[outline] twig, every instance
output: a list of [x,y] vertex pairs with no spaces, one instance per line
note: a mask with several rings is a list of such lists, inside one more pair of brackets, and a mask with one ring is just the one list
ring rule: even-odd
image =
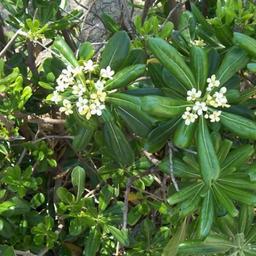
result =
[[34,47],[33,42],[28,39],[27,42],[28,58],[28,65],[32,73],[33,77],[37,80],[38,80],[38,75],[39,77],[36,65],[36,59],[34,55]]
[[14,125],[14,122],[10,120],[4,115],[0,114],[0,122],[3,123],[6,128],[10,133]]
[[38,256],[34,254],[29,251],[14,250],[15,255],[18,256]]
[[19,34],[20,34],[21,30],[21,29],[17,30],[16,32],[4,48],[0,53],[0,58],[3,56],[8,49],[13,43]]
[[[75,3],[81,7],[88,11],[90,9],[88,7],[82,4],[77,0],[74,0]],[[95,12],[91,10],[89,11],[95,16],[101,21],[102,21],[101,17]]]
[[46,248],[42,250],[37,256],[44,256],[49,250]]
[[27,152],[27,150],[28,149],[24,148],[21,154],[19,159],[16,164],[19,165],[20,165],[25,156]]
[[174,175],[173,162],[173,156],[172,145],[169,141],[168,143],[169,159],[169,167],[171,179],[176,191],[179,191],[179,188],[176,180]]
[[126,188],[124,198],[123,216],[123,223],[122,227],[123,229],[127,229],[127,225],[128,213],[128,203],[130,202],[128,202],[130,190],[132,183],[132,179],[130,178],[129,177],[127,181]]
[[175,5],[170,11],[168,15],[163,23],[161,27],[162,27],[169,21],[172,16],[180,7],[184,5],[186,1],[184,2],[180,2]]
[[143,152],[144,154],[147,158],[154,166],[158,166],[160,163],[160,161],[155,157],[151,154],[144,150]]
[[65,120],[63,119],[54,119],[49,117],[45,117],[37,116],[33,114],[29,115],[23,114],[25,113],[16,112],[15,115],[17,118],[21,118],[25,119],[28,123],[43,124],[64,124],[65,122]]
[[115,256],[118,256],[119,254],[120,247],[120,243],[118,242],[117,241],[116,249]]
[[149,195],[147,196],[157,201],[163,201],[163,199],[162,198],[147,191],[134,186],[131,186],[131,188],[133,188],[144,194]]
[[155,0],[145,0],[145,2],[142,15],[142,23],[144,23],[146,19],[148,12],[151,6],[154,4]]
[[49,136],[45,136],[40,138],[30,142],[33,143],[33,144],[39,142],[43,140],[56,139],[73,139],[74,137],[74,136],[58,135],[47,135]]
[[128,7],[127,0],[120,0],[121,6],[121,16],[123,23],[123,24],[130,34],[133,35],[135,34],[135,30],[133,24],[131,16],[131,14]]

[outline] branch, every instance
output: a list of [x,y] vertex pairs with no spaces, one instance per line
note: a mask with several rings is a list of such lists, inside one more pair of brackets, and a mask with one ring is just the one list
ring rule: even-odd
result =
[[175,26],[176,28],[178,24],[178,17],[179,19],[177,11],[186,3],[186,1],[182,2],[175,3],[177,2],[175,0],[171,0],[170,3],[170,8],[171,8],[169,13],[167,17],[162,25],[162,27],[170,20],[173,15],[174,15],[173,22]]
[[38,79],[38,75],[39,77],[36,65],[36,59],[34,55],[34,47],[33,42],[28,39],[27,42],[28,58],[28,65],[30,70],[31,70],[33,76],[37,81]]
[[144,23],[146,19],[148,12],[151,6],[154,4],[155,0],[145,0],[145,2],[142,15],[142,23]]
[[17,30],[16,32],[4,48],[0,53],[0,58],[3,57],[3,56],[8,49],[14,42],[18,35],[20,34],[21,30],[22,29]]
[[176,191],[179,191],[179,188],[174,175],[173,162],[173,158],[172,145],[169,141],[168,143],[169,159],[169,168],[171,179]]
[[33,144],[39,142],[43,140],[56,139],[72,139],[70,140],[74,139],[74,136],[62,135],[47,135],[49,136],[45,136],[40,138],[30,142],[33,143]]
[[34,254],[29,251],[14,250],[15,255],[18,256],[38,256]]
[[65,120],[63,119],[55,119],[48,117],[44,117],[38,116],[33,114],[29,115],[22,113],[19,112],[15,113],[15,115],[17,118],[22,118],[28,122],[28,123],[43,124],[65,124]]

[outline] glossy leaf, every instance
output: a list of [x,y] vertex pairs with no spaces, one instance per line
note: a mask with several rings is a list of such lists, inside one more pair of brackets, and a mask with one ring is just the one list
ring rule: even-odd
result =
[[223,126],[232,132],[238,135],[242,138],[253,139],[251,140],[256,140],[256,122],[235,114],[224,112],[222,112],[221,117],[221,122]]
[[199,123],[197,139],[198,155],[201,171],[204,180],[207,185],[211,184],[214,179],[215,181],[218,177],[220,172],[220,168],[218,159],[214,148],[211,139],[206,122],[204,118],[200,118]]
[[152,38],[148,39],[147,44],[149,48],[152,52],[159,60],[175,77],[175,78],[187,88],[189,89],[194,87],[195,85],[195,79],[192,72],[191,71],[187,65],[184,60],[176,49],[161,38]]
[[248,62],[249,58],[248,59],[246,52],[241,49],[234,47],[236,48],[231,48],[226,54],[216,74],[217,79],[220,80],[221,85],[223,85],[225,83],[235,75],[237,71],[238,71],[244,67],[245,67]]
[[130,47],[130,40],[127,33],[124,31],[120,31],[116,33],[109,39],[109,40],[103,51],[101,60],[100,65],[101,68],[105,68],[109,65],[115,71],[119,69],[128,55]]
[[71,174],[71,181],[74,187],[76,187],[77,193],[77,199],[81,199],[80,198],[84,191],[85,187],[85,171],[82,167],[78,166],[74,168]]
[[201,239],[206,237],[209,233],[211,229],[214,218],[214,208],[212,195],[211,191],[208,191],[208,192],[204,198],[203,201],[202,206],[199,217],[198,231],[198,235]]

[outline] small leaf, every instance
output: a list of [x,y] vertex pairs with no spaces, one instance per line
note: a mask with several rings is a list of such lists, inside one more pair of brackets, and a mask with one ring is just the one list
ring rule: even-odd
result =
[[77,191],[77,200],[79,200],[84,191],[85,185],[85,171],[82,167],[78,166],[74,168],[71,174],[71,180],[74,187],[76,187]]
[[92,227],[90,231],[89,236],[88,236],[85,244],[85,248],[83,254],[84,252],[84,256],[95,256],[99,248],[101,241],[101,235],[97,229],[96,227]]
[[79,46],[78,55],[79,60],[84,60],[86,61],[92,58],[94,54],[94,52],[95,52],[93,47],[91,43],[89,42],[84,42]]
[[116,239],[124,246],[129,246],[129,241],[128,232],[127,228],[126,230],[120,230],[113,226],[109,226],[108,224],[107,228],[109,231],[115,238]]
[[187,222],[186,218],[178,229],[171,239],[170,239],[168,243],[165,247],[161,256],[176,256],[178,252],[179,246],[180,243],[184,241],[186,237]]

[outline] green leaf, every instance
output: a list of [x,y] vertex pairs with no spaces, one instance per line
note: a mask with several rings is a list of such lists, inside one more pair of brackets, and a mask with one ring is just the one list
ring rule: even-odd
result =
[[56,192],[58,197],[63,203],[67,204],[71,204],[75,202],[75,198],[73,194],[69,192],[66,188],[63,187],[59,187]]
[[236,44],[240,47],[247,51],[248,53],[254,57],[256,57],[256,40],[253,38],[249,36],[238,32],[234,32],[233,40],[234,44]]
[[10,201],[6,201],[1,203],[0,204],[0,214],[1,214],[7,211],[11,210],[15,208],[15,203]]
[[84,60],[86,61],[92,58],[94,54],[94,52],[95,52],[93,47],[91,43],[89,42],[83,42],[79,47],[78,52],[78,56],[79,60]]
[[106,90],[110,90],[118,88],[127,86],[131,83],[133,82],[139,77],[143,75],[146,69],[146,66],[143,64],[138,64],[136,65],[128,66],[120,71],[110,80],[106,83],[105,88]]
[[0,245],[0,254],[4,256],[16,256],[15,252],[13,248],[13,247],[5,245]]
[[107,121],[105,116],[104,133],[104,135],[107,145],[109,149],[112,153],[113,155],[113,159],[117,161],[121,166],[131,165],[134,161],[134,153],[129,143],[124,135],[118,126],[112,121]]
[[196,83],[193,74],[178,51],[172,46],[164,40],[160,38],[149,38],[147,42],[147,45],[152,52],[159,60],[170,72],[176,79],[188,89],[190,89],[194,87]]
[[105,68],[109,65],[115,71],[119,69],[128,55],[130,46],[130,40],[128,35],[125,31],[122,31],[115,33],[109,40],[103,51],[101,60],[100,65],[101,68]]
[[244,67],[245,67],[249,60],[246,53],[241,49],[234,47],[229,50],[225,55],[223,60],[216,74],[217,79],[220,80],[220,84],[222,85],[225,83],[235,75],[237,71],[238,71]]
[[194,184],[184,188],[177,192],[171,196],[167,198],[167,202],[171,205],[173,205],[177,203],[181,202],[189,198],[193,197],[193,194],[197,192],[198,190],[202,188],[203,184],[201,183],[197,184]]
[[141,64],[145,64],[147,60],[147,55],[144,49],[140,48],[134,48],[132,49],[131,49],[128,56],[122,66],[122,67],[133,66],[131,65]]
[[186,237],[187,222],[186,218],[181,225],[179,227],[175,234],[173,234],[173,236],[169,241],[167,245],[165,247],[161,256],[176,256],[178,252],[179,246],[180,243],[184,241]]
[[226,171],[233,168],[238,168],[247,161],[254,152],[254,147],[251,145],[242,145],[236,149],[232,150],[228,155],[227,157],[221,166],[222,171],[222,175],[225,175],[225,171]]
[[77,191],[77,200],[79,200],[84,191],[85,187],[85,178],[86,176],[85,171],[82,167],[78,166],[74,168],[71,174],[71,181],[73,186],[76,187]]
[[213,33],[213,29],[211,25],[207,22],[205,18],[196,5],[197,4],[191,3],[191,9],[192,13],[197,21],[197,22],[201,24],[205,31],[205,32],[209,33]]
[[222,112],[221,115],[221,120],[220,120],[224,127],[231,131],[232,132],[238,135],[242,138],[256,140],[256,122],[255,122],[251,120],[235,114],[224,112]]
[[174,129],[177,125],[178,124],[178,120],[176,119],[172,119],[166,122],[162,123],[161,123],[154,129],[149,133],[147,138],[145,142],[144,148],[149,152],[152,153],[156,152],[162,148],[167,142],[167,141],[171,136],[172,133]]
[[106,29],[110,31],[112,33],[118,32],[121,28],[119,24],[109,15],[103,12],[100,16],[101,17],[101,21],[102,21]]
[[[217,154],[218,156],[219,162],[222,164],[225,160],[233,144],[233,142],[231,140],[225,139],[221,141],[220,149],[219,149]],[[221,166],[222,168],[222,165]]]
[[150,95],[146,96],[142,96],[141,99],[141,109],[150,115],[157,117],[164,118],[169,118],[174,117],[183,113],[186,108],[187,107],[191,105],[187,102],[182,100],[173,99],[169,97],[165,97],[156,95]]
[[75,57],[73,52],[68,45],[65,40],[61,37],[57,37],[54,42],[52,48],[53,46],[53,49],[57,51],[57,52],[60,56],[62,60],[66,63],[70,64],[74,67],[80,66],[79,65]]
[[201,256],[208,255],[215,255],[223,255],[232,248],[233,248],[233,244],[227,240],[225,240],[221,238],[215,238],[209,237],[204,241],[200,241],[196,240],[188,241],[185,242],[180,244],[178,252],[182,255],[192,255],[196,256],[203,255]]
[[218,177],[220,172],[220,168],[218,159],[214,148],[212,142],[205,119],[204,118],[200,118],[197,138],[198,154],[201,171],[204,181],[209,187],[214,179],[215,181]]
[[90,231],[89,235],[86,240],[84,252],[84,256],[95,256],[100,246],[101,240],[101,235],[97,229],[96,227],[92,227]]
[[129,241],[128,232],[127,228],[126,230],[120,230],[113,226],[108,225],[107,228],[109,231],[114,237],[118,241],[124,246],[129,246]]
[[256,63],[248,63],[247,65],[247,69],[251,72],[256,73]]
[[183,119],[182,119],[176,129],[174,135],[173,141],[174,145],[180,148],[186,148],[190,146],[194,137],[195,127],[196,129],[196,123],[190,125],[186,125]]
[[256,203],[256,194],[253,192],[248,192],[241,189],[232,187],[228,185],[222,185],[218,184],[222,189],[226,191],[226,192],[232,199],[248,205],[255,205]]
[[106,209],[109,204],[111,200],[114,195],[114,189],[113,187],[109,185],[105,185],[101,190],[99,196],[99,209],[100,211],[104,211]]
[[80,151],[85,150],[86,147],[91,140],[93,136],[96,129],[97,128],[93,126],[90,126],[86,127],[81,127],[79,130],[78,134],[75,135],[73,140],[72,145],[76,151]]
[[193,46],[191,49],[191,58],[192,62],[191,62],[195,76],[196,80],[196,85],[198,90],[204,91],[204,90],[206,86],[206,82],[208,75],[208,69],[209,71],[208,64],[208,54],[206,50],[206,49],[199,47]]
[[233,217],[234,217],[238,216],[239,212],[236,208],[234,204],[230,198],[224,190],[223,192],[223,189],[217,185],[215,185],[213,186],[213,190],[214,196],[215,198],[218,203],[219,204]]
[[146,137],[149,132],[150,132],[152,125],[152,120],[148,117],[146,113],[136,111],[119,107],[117,110],[117,111],[120,116],[125,122],[128,127],[136,134],[139,136],[144,137]]
[[203,201],[202,206],[199,217],[198,234],[199,238],[202,239],[206,237],[209,233],[211,229],[214,217],[214,211],[213,200],[211,191],[208,191],[208,192],[204,198]]

